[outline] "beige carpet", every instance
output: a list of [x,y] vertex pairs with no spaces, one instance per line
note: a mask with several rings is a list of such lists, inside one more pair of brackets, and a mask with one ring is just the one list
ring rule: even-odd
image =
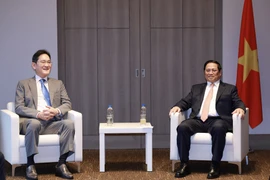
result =
[[[145,153],[144,149],[140,149],[136,150],[106,150],[106,172],[100,173],[99,170],[99,150],[84,150],[83,155],[83,161],[81,164],[81,172],[79,173],[75,172],[76,166],[73,164],[68,164],[71,170],[74,174],[74,179],[87,180],[167,180],[174,179],[174,174],[171,170],[171,162],[169,159],[169,149],[153,149],[153,172],[147,172],[145,162],[144,164]],[[243,160],[242,175],[238,175],[238,170],[237,165],[229,164],[225,162],[221,164],[221,175],[219,179],[236,180],[268,180],[270,173],[270,150],[257,150],[249,154],[249,163],[248,167]],[[206,178],[210,164],[210,162],[192,161],[190,163],[192,173],[188,176],[181,179],[188,180],[195,180],[206,179]],[[39,174],[39,180],[51,180],[62,179],[54,176],[54,169],[55,163],[48,164],[38,164],[36,167]],[[23,166],[16,168],[16,175],[11,178],[11,165],[6,163],[7,180],[14,180],[25,179],[25,166]]]

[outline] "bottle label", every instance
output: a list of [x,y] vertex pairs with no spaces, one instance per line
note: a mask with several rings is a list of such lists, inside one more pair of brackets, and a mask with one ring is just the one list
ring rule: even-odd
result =
[[142,119],[141,117],[140,122],[141,125],[145,125],[146,123],[146,119],[144,118]]
[[113,123],[113,116],[107,116],[107,125],[111,126]]

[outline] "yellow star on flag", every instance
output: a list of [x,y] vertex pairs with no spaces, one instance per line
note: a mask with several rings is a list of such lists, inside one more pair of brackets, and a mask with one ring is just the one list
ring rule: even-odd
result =
[[258,61],[257,63],[258,59],[256,58],[258,58],[257,53],[257,49],[253,50],[251,49],[249,44],[245,38],[244,47],[244,55],[239,58],[238,63],[242,65],[243,65],[244,69],[243,78],[243,82],[245,81],[248,76],[250,71],[253,70],[257,72],[259,72]]

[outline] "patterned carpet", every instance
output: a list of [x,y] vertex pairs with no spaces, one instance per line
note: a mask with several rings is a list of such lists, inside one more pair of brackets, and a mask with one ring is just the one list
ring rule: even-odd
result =
[[[153,172],[147,172],[145,162],[144,164],[145,153],[144,149],[138,149],[136,150],[106,150],[106,172],[100,173],[99,170],[99,150],[84,150],[83,155],[84,160],[81,164],[81,172],[77,174],[75,164],[70,163],[68,164],[69,168],[74,174],[74,179],[85,180],[167,180],[174,179],[174,174],[171,170],[171,162],[169,159],[169,149],[153,149]],[[242,175],[238,175],[238,169],[236,165],[230,164],[223,162],[221,165],[221,175],[219,179],[230,180],[269,180],[270,170],[270,150],[257,150],[252,153],[249,153],[249,165],[246,167],[244,160],[242,166]],[[190,166],[192,173],[188,176],[181,179],[188,180],[206,179],[210,164],[210,162],[195,161],[191,161]],[[39,180],[57,180],[61,179],[54,175],[54,170],[55,163],[48,164],[38,164],[36,167],[39,174]],[[15,176],[11,177],[11,165],[6,162],[7,180],[14,180],[25,179],[25,166],[17,167]],[[175,166],[179,167],[179,163]]]

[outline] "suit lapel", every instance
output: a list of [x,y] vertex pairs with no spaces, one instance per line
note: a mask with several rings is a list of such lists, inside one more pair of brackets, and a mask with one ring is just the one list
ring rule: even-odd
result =
[[219,89],[218,88],[216,99],[216,103],[226,88],[223,82],[221,80],[220,82]]
[[35,77],[34,77],[30,79],[29,84],[29,88],[33,96],[32,95],[33,99],[33,104],[35,107],[36,110],[37,108],[37,102],[38,104],[37,99],[37,88],[36,81]]
[[54,87],[53,82],[48,76],[48,83],[50,98],[52,107],[53,106],[53,102],[54,96],[55,92],[54,94],[55,90],[55,87],[54,89],[55,86]]
[[200,94],[199,92],[200,96],[200,107],[202,104],[203,100],[206,88],[207,84],[208,83],[206,83],[202,84],[202,86],[200,88]]

